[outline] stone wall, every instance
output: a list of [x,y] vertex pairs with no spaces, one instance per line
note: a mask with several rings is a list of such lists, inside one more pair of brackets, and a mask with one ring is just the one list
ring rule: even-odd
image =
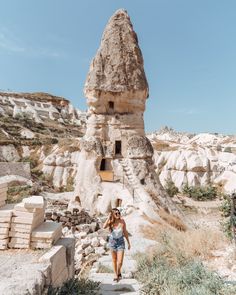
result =
[[31,177],[30,167],[30,163],[24,162],[0,162],[0,177],[3,177],[7,175],[17,175],[23,177],[27,179],[30,179]]

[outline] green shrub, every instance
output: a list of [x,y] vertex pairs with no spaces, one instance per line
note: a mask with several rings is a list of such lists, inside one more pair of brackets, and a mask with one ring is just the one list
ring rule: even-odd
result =
[[175,186],[175,183],[171,180],[167,180],[164,189],[165,187],[165,189],[170,197],[173,197],[179,193],[179,189]]
[[231,202],[229,197],[225,196],[221,206],[220,205],[220,210],[223,217],[229,217],[231,213]]
[[96,282],[86,279],[79,279],[75,278],[67,281],[60,287],[58,288],[49,287],[47,295],[86,295],[84,294],[90,295],[94,295],[98,294],[99,287],[100,283]]
[[217,196],[217,188],[213,186],[210,185],[206,186],[192,186],[184,185],[182,189],[182,193],[188,197],[193,199],[197,201],[199,201],[214,200]]
[[199,260],[189,257],[180,249],[173,250],[173,239],[167,234],[162,236],[162,239],[158,247],[152,255],[142,254],[137,255],[138,264],[135,276],[142,284],[142,294],[151,295],[230,295],[234,295],[236,291],[235,287],[226,286],[221,278],[215,273],[207,269]]
[[6,203],[17,203],[22,201],[22,199],[27,197],[33,194],[33,189],[31,186],[27,185],[16,185],[8,188],[7,197]]

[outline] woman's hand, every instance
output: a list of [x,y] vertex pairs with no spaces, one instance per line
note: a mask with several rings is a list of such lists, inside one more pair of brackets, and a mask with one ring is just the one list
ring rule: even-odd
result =
[[131,245],[129,241],[128,246],[128,250],[132,249],[131,248]]

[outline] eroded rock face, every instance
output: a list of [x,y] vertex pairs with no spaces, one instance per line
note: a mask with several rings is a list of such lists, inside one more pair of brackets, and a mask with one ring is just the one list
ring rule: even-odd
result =
[[127,146],[127,156],[130,158],[148,158],[153,156],[153,148],[148,138],[144,136],[132,136],[132,137],[128,139]]
[[134,32],[132,24],[126,10],[120,9],[111,17],[107,25],[103,34],[101,44],[96,55],[91,64],[85,85],[85,93],[86,97],[95,96],[102,96],[103,93],[122,94],[122,95],[131,93],[132,97],[141,98],[139,97],[146,98],[148,95],[148,85],[144,70],[142,53],[139,47],[136,33]]

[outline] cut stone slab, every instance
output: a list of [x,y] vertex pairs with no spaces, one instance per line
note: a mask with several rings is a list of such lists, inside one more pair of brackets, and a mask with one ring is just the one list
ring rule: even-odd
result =
[[48,249],[52,247],[53,245],[53,243],[40,242],[36,242],[32,241],[30,244],[30,248],[33,249]]
[[13,209],[13,205],[12,204],[8,204],[6,205],[1,208],[0,209],[0,218],[3,217],[7,216],[10,217],[12,216]]
[[64,282],[68,279],[68,269],[66,268],[60,272],[56,273],[58,274],[58,277],[54,280],[53,285],[55,287],[60,287],[63,283]]
[[42,196],[31,196],[31,197],[23,199],[24,207],[28,209],[41,208],[45,208],[45,202]]
[[17,249],[29,249],[29,245],[24,244],[10,243],[12,242],[8,243],[8,247],[10,248]]
[[12,223],[6,222],[0,222],[0,228],[10,228],[11,224]]
[[11,238],[11,244],[20,244],[29,245],[30,241],[29,239],[19,238]]
[[11,223],[11,231],[15,231],[29,233],[31,232],[33,227],[31,226],[33,225],[27,224]]
[[106,273],[94,273],[89,276],[89,279],[96,281],[101,282],[100,289],[101,294],[123,294],[139,294],[140,286],[136,279],[123,279],[117,283],[113,281],[114,274]]
[[0,227],[0,235],[7,234],[9,233],[9,228],[5,227],[1,228],[1,225]]
[[45,214],[41,213],[35,217],[29,217],[23,218],[25,217],[12,217],[12,221],[13,223],[26,224],[30,224],[34,227],[35,227],[44,222],[44,215]]
[[13,212],[13,216],[15,217],[19,217],[32,219],[36,217],[41,214],[44,214],[44,210],[42,209],[38,209],[37,211],[33,212],[26,212],[14,210]]
[[2,216],[4,217],[0,217],[0,223],[10,223],[11,219],[11,216]]
[[4,234],[0,234],[0,240],[2,240],[8,238],[8,233]]
[[31,234],[29,233],[14,231],[10,231],[9,233],[9,237],[15,238],[19,238],[30,239]]
[[50,222],[45,222],[40,225],[32,231],[32,238],[47,239],[52,239],[57,236],[60,235],[62,235],[62,225],[59,223],[52,222],[48,221]]
[[37,209],[37,208],[32,209],[28,209],[24,207],[24,203],[23,202],[16,204],[14,207],[14,211],[20,212],[18,211],[32,213],[36,212],[36,210],[42,210],[42,208]]
[[54,285],[54,284],[58,278],[58,274],[59,274],[67,267],[66,256],[66,248],[63,246],[53,246],[50,250],[41,257],[40,256],[39,262],[50,262],[51,266],[52,281],[52,285]]

